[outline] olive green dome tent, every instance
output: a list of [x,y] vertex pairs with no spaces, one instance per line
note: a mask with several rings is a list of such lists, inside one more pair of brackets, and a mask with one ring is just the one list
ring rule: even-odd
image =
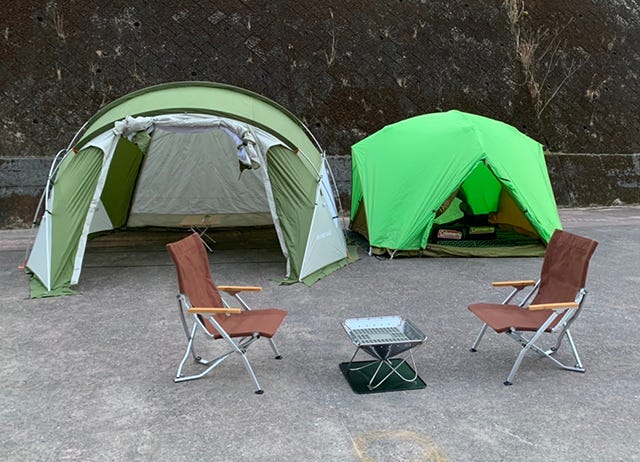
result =
[[32,274],[32,296],[58,295],[72,292],[69,287],[78,283],[87,240],[92,234],[120,228],[161,227],[192,229],[274,225],[287,265],[285,282],[311,282],[346,263],[347,247],[339,222],[329,168],[323,150],[302,122],[283,107],[258,94],[232,86],[207,82],[177,82],[149,87],[127,95],[104,107],[83,126],[67,149],[61,151],[54,160],[43,196],[44,212],[25,268]]
[[436,256],[455,255],[498,256],[515,255],[541,255],[554,230],[562,228],[545,162],[542,146],[513,127],[495,120],[454,110],[449,112],[421,115],[387,126],[352,146],[352,178],[351,227],[365,236],[373,250]]

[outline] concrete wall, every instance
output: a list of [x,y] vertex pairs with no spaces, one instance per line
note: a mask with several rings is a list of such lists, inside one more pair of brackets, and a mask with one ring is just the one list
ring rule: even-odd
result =
[[557,203],[563,206],[584,206],[636,204],[640,203],[640,154],[623,155],[619,154],[553,154],[547,156],[547,164]]
[[0,226],[16,226],[30,221],[39,187],[45,181],[48,159],[67,144],[81,124],[108,102],[139,88],[162,82],[181,80],[206,80],[233,84],[264,94],[290,109],[307,124],[334,159],[334,169],[347,207],[350,145],[390,123],[419,114],[455,108],[503,120],[543,143],[549,152],[577,154],[549,154],[548,165],[559,204],[569,206],[638,202],[640,135],[640,48],[640,9],[636,0],[481,0],[415,1],[351,0],[317,2],[305,0],[204,2],[197,0],[102,2],[39,0],[7,0],[0,21]]
[[30,226],[36,211],[38,201],[44,188],[49,170],[51,159],[45,158],[0,158],[0,228],[18,228]]

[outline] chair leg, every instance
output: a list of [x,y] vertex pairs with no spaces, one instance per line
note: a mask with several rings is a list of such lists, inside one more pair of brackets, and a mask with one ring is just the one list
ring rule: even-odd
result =
[[513,379],[526,353],[540,336],[544,331],[539,329],[531,339],[523,348],[517,357],[515,362],[504,384],[507,386],[512,385]]
[[201,373],[189,376],[184,376],[180,375],[174,378],[174,382],[178,383],[179,382],[188,381],[198,379],[204,377],[216,367],[230,355],[234,352],[230,351],[225,354],[211,361],[205,363],[210,366]]
[[246,369],[256,386],[255,394],[263,394],[264,392],[259,383],[246,354],[246,352],[250,345],[256,341],[259,340],[260,336],[255,334],[250,337],[243,338],[237,343],[232,340],[225,332],[223,337],[229,344],[232,348],[232,352],[235,351],[241,356]]
[[182,370],[187,359],[190,353],[194,355],[194,359],[198,360],[199,359],[195,354],[193,350],[193,339],[198,325],[194,324],[188,337],[188,342],[186,350],[184,355],[180,363],[176,374],[176,378],[182,377]]
[[[530,346],[531,351],[535,352],[542,357],[545,357],[562,369],[577,372],[585,372],[584,366],[583,367],[572,339],[569,332],[569,342],[572,347],[572,352],[576,362],[575,366],[568,366],[558,360],[554,356],[557,351],[556,347],[552,347],[551,349],[546,351],[532,343]],[[526,337],[517,331],[507,332],[507,333],[511,338],[520,343],[523,348],[531,341]],[[567,331],[562,335],[566,335]]]
[[574,342],[569,330],[567,330],[566,333],[567,339],[571,347],[572,352],[576,361],[576,368],[582,369],[582,372],[584,372],[584,367],[578,354],[577,349]]
[[[256,334],[250,337],[245,337],[236,343],[226,332],[220,328],[219,332],[221,333],[223,338],[231,348],[229,351],[214,359],[207,361],[203,360],[195,355],[193,348],[194,337],[199,324],[194,324],[190,331],[186,331],[188,339],[187,348],[179,365],[174,382],[182,382],[202,378],[210,372],[228,357],[234,353],[240,354],[246,368],[256,387],[255,394],[263,394],[264,392],[258,380],[246,355],[246,352],[249,346],[261,337]],[[182,371],[185,363],[191,352],[198,363],[208,366],[205,370],[198,374],[188,376],[184,376]],[[269,340],[277,359],[282,358],[274,342],[270,338]]]
[[258,394],[263,394],[264,392],[259,383],[255,374],[245,353],[241,351],[240,355],[241,354],[245,367],[254,382],[256,386],[256,390],[255,393]]
[[[534,344],[538,339],[545,331],[558,315],[558,312],[553,312],[531,338],[526,345],[524,345],[522,350],[517,357],[515,362],[504,384],[507,386],[512,385],[514,377],[527,351],[533,347],[537,350],[541,350]],[[550,359],[554,360],[556,359],[547,355]]]
[[564,364],[558,360],[553,356],[558,350],[557,346],[560,344],[560,340],[555,344],[557,345],[553,347],[548,351],[542,351],[542,353],[561,368],[565,370],[584,373],[585,369],[582,363],[575,344],[573,340],[572,335],[568,329],[563,332],[563,336],[566,336],[572,352],[575,362],[575,366],[569,366]]
[[486,323],[484,323],[471,348],[470,349],[471,352],[477,352],[477,347],[486,331],[487,327],[488,327]]
[[185,306],[189,304],[188,303],[183,295],[179,294],[177,297],[178,303],[178,309],[180,317],[181,323],[188,341],[189,348],[193,357],[195,361],[205,364],[208,363],[205,361],[203,362],[202,358],[196,353],[193,340],[195,333],[197,329],[196,327],[197,323],[194,323],[191,329],[189,329],[185,316],[185,312],[183,308],[183,303]]
[[269,342],[273,351],[275,355],[275,359],[279,360],[282,359],[282,356],[279,351],[275,343],[272,338],[269,338]]

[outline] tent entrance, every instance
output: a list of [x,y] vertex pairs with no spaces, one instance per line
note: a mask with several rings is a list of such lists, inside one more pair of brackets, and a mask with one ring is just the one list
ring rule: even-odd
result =
[[262,172],[258,170],[246,170],[240,174],[236,154],[237,146],[232,137],[223,129],[216,128],[194,132],[188,132],[157,129],[153,132],[150,144],[141,169],[127,222],[127,227],[161,226],[166,227],[189,227],[193,226],[214,227],[257,226],[274,224],[266,194]]
[[421,254],[427,256],[481,256],[492,257],[515,256],[543,256],[545,251],[545,245],[523,212],[505,186],[501,184],[484,162],[480,162],[462,184],[460,188],[442,213],[435,218],[426,249]]
[[[386,255],[391,257],[412,256],[424,256],[439,257],[448,256],[471,257],[543,256],[546,248],[542,240],[505,186],[501,184],[484,162],[480,162],[462,184],[438,209],[425,248],[414,250],[400,250],[372,247],[371,253],[377,255]],[[365,209],[362,205],[358,209],[350,228],[367,238],[367,219]]]

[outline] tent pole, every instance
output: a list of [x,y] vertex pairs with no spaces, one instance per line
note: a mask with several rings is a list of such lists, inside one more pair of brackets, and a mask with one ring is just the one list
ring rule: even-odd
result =
[[334,200],[337,201],[339,214],[340,218],[344,215],[344,211],[342,205],[336,182],[330,165],[326,158],[326,154],[325,151],[321,151],[322,155],[323,161],[332,183],[333,187],[333,191]]
[[38,224],[38,218],[40,215],[43,204],[45,204],[45,210],[48,202],[49,192],[52,187],[53,178],[57,172],[59,164],[61,163],[60,158],[61,154],[66,154],[69,150],[68,148],[61,150],[55,155],[50,168],[45,187],[41,195],[31,224],[30,233],[30,241],[25,250],[25,255],[23,263],[17,269],[24,270],[35,239],[34,234],[35,225]]

